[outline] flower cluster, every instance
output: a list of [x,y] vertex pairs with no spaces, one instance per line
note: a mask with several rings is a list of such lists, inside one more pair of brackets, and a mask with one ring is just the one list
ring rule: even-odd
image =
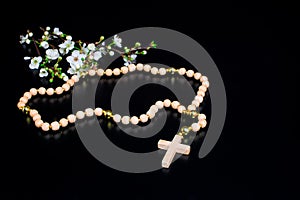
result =
[[[64,33],[58,28],[51,29],[50,27],[40,28],[43,32],[41,39],[35,39],[33,33],[28,30],[26,35],[20,35],[20,44],[27,45],[32,45],[35,47],[37,55],[24,57],[24,60],[30,60],[29,68],[33,70],[39,70],[39,77],[48,77],[50,82],[54,82],[55,77],[65,80],[69,80],[69,76],[75,74],[79,76],[84,76],[90,68],[97,68],[98,61],[107,55],[114,56],[116,53],[123,57],[124,65],[128,65],[136,62],[137,55],[145,55],[150,48],[156,48],[157,44],[153,41],[147,46],[143,48],[139,42],[135,43],[134,47],[130,48],[122,46],[122,38],[115,34],[111,42],[107,45],[102,35],[97,42],[91,43],[82,42],[81,40],[75,41],[72,36]],[[63,67],[62,61],[65,61],[67,68]]]

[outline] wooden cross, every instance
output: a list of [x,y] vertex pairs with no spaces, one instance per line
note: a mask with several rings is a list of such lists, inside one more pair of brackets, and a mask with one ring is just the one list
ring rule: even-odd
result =
[[158,144],[158,148],[162,149],[167,150],[167,151],[162,161],[162,167],[166,168],[170,168],[169,167],[176,153],[178,153],[188,155],[190,152],[190,147],[189,145],[181,144],[183,137],[179,135],[175,135],[172,141],[172,142],[164,140],[159,140]]

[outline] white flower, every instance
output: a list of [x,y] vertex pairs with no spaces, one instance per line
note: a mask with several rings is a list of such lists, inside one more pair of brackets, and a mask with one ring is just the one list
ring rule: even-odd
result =
[[81,48],[81,51],[85,53],[83,54],[88,54],[89,53],[89,49],[86,47],[86,43],[84,43]]
[[87,48],[92,51],[96,50],[94,49],[96,48],[94,43],[89,43],[91,44],[88,44]]
[[47,51],[46,49],[46,54],[48,58],[52,60],[56,60],[59,56],[59,53],[57,49],[48,49]]
[[67,37],[66,35],[66,39],[71,41],[72,40],[72,36],[68,35]]
[[29,66],[30,69],[38,69],[39,67],[40,62],[42,61],[42,57],[40,56],[36,57],[35,57],[31,59],[31,62]]
[[98,61],[102,56],[102,55],[101,51],[95,51],[93,54],[93,56],[94,60]]
[[51,29],[48,25],[48,27],[46,27],[46,30],[49,31]]
[[86,56],[85,54],[80,53],[80,51],[76,50],[75,49],[72,53],[72,55],[67,57],[66,60],[70,63],[71,67],[76,69],[81,67],[83,64],[83,62]]
[[48,72],[43,68],[41,68],[40,71],[39,75],[40,77],[44,77],[48,76]]
[[33,35],[32,31],[31,33],[30,31],[28,35],[30,36],[28,37],[30,37],[34,36]]
[[50,46],[49,45],[47,41],[43,41],[39,44],[45,49],[46,49]]
[[135,60],[137,56],[136,54],[133,54],[130,56],[132,60]]
[[47,32],[46,30],[44,33],[45,36],[48,36],[49,34],[48,30]]
[[28,60],[32,58],[27,56],[23,58],[25,59],[23,60]]
[[65,40],[67,41],[63,41],[65,42],[59,45],[60,49],[59,51],[63,54],[67,54],[68,52],[74,48],[75,42],[70,40]]
[[64,73],[60,74],[62,75],[64,81],[65,81],[69,80],[68,76]]
[[114,51],[109,51],[109,55],[112,56],[114,55]]
[[53,34],[54,34],[59,36],[63,33],[59,30],[60,29],[56,27],[55,29],[54,27]]
[[[20,35],[20,44],[22,44],[26,42],[28,44],[31,42],[30,41],[28,38],[28,34],[24,35],[26,36]],[[28,43],[28,39],[29,41],[29,43]]]
[[122,41],[122,40],[119,36],[115,35],[114,36],[113,41],[116,46],[120,48],[122,47],[122,43],[121,45]]
[[99,51],[104,55],[108,54],[107,53],[104,47],[100,47],[102,48],[99,48]]

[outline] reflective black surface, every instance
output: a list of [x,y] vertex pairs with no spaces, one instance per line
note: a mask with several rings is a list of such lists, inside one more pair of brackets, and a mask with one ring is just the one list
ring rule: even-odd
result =
[[[288,98],[292,104],[295,100],[289,97],[289,88],[285,88],[286,75],[290,70],[284,66],[291,64],[296,55],[288,46],[295,35],[293,23],[297,15],[292,12],[280,12],[282,8],[276,6],[266,9],[262,9],[245,6],[229,6],[230,10],[217,9],[202,15],[200,10],[190,8],[188,13],[185,8],[172,11],[168,14],[159,15],[158,13],[166,13],[165,9],[157,8],[156,14],[146,14],[140,19],[134,18],[128,22],[123,21],[124,13],[115,10],[114,17],[105,18],[98,25],[92,20],[81,19],[77,21],[62,17],[49,18],[26,14],[16,25],[16,40],[11,42],[16,46],[14,70],[16,78],[15,106],[10,109],[15,111],[14,126],[5,150],[8,166],[6,176],[8,189],[5,193],[14,199],[159,199],[288,199],[295,198],[297,186],[294,181],[298,180],[299,170],[297,147],[300,138],[293,129],[293,118],[286,114],[283,99]],[[203,159],[199,159],[196,153],[201,144],[201,136],[192,147],[192,153],[188,158],[182,157],[172,165],[170,169],[141,174],[135,174],[120,172],[110,168],[97,161],[85,148],[78,136],[73,126],[55,135],[46,135],[26,121],[26,116],[15,107],[22,93],[33,87],[38,87],[43,84],[33,75],[23,60],[24,52],[18,43],[18,35],[23,34],[27,28],[33,29],[48,25],[52,27],[57,26],[75,38],[90,41],[96,41],[100,34],[107,36],[132,28],[146,26],[161,26],[177,30],[186,34],[198,41],[208,52],[216,63],[224,80],[228,102],[226,122],[221,137],[212,152]],[[49,99],[39,98],[32,102],[48,120],[63,117],[71,111],[70,93],[62,97]],[[125,137],[112,126],[108,133],[113,141],[121,145],[127,145],[132,151],[143,151],[151,149],[157,140],[147,140],[146,146]],[[137,92],[131,101],[138,102],[147,93],[156,94],[147,98],[147,103],[131,105],[132,112],[139,113],[145,104],[150,104],[159,96],[170,95],[167,90],[161,87],[148,87]],[[183,60],[170,57],[158,57],[154,50],[138,61],[145,62],[160,62],[174,66],[181,66],[186,64]],[[171,111],[165,129],[169,130],[176,126],[177,117]],[[103,101],[103,107],[109,104],[109,94]],[[113,88],[113,84],[106,84],[107,94]],[[194,20],[194,25],[187,24],[187,20]],[[102,125],[106,126],[107,122],[99,120]]]

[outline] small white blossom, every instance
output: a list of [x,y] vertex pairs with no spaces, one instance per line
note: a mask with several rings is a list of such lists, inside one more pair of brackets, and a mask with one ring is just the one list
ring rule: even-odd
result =
[[94,43],[89,43],[91,44],[88,44],[87,48],[92,51],[96,50],[94,49],[96,48]]
[[48,30],[47,32],[46,30],[44,33],[45,36],[48,36],[49,34]]
[[59,56],[59,53],[57,49],[48,49],[47,51],[46,49],[46,54],[48,58],[52,60],[56,60]]
[[27,56],[23,58],[25,59],[23,60],[28,60],[32,58]]
[[94,60],[98,61],[102,56],[102,55],[101,51],[95,51],[93,54],[93,56]]
[[54,34],[59,36],[63,33],[59,30],[60,29],[56,27],[55,29],[54,27],[53,34]]
[[36,57],[35,57],[31,59],[31,62],[29,66],[30,69],[38,69],[39,67],[40,62],[42,61],[42,57],[40,56]]
[[116,46],[120,48],[122,47],[122,43],[121,45],[122,41],[122,40],[119,36],[115,35],[114,36],[113,41]]
[[87,46],[86,43],[84,43],[81,48],[81,51],[85,53],[86,54],[90,53],[89,52],[89,49],[85,46]]
[[67,41],[63,41],[65,42],[59,45],[60,49],[59,51],[63,54],[67,54],[68,52],[74,48],[75,42],[70,40],[65,40]]
[[43,41],[39,44],[45,49],[47,49],[49,47],[49,43],[47,41]]
[[80,68],[83,64],[83,62],[86,57],[86,55],[81,53],[79,52],[81,51],[75,50],[72,53],[72,55],[67,57],[66,60],[70,63],[71,67],[76,69]]
[[135,60],[137,56],[136,54],[133,54],[130,56],[132,60]]
[[72,36],[69,35],[67,36],[66,37],[67,40],[72,40]]
[[47,28],[46,26],[46,30],[49,31],[50,29],[49,25]]
[[24,35],[26,36],[20,35],[20,44],[21,44],[25,43],[28,38],[28,34]]
[[105,46],[105,41],[104,41],[100,44],[103,46]]
[[33,35],[32,31],[31,33],[30,31],[28,35],[30,36],[28,37],[30,37],[34,36]]
[[64,73],[60,74],[62,75],[64,81],[68,81],[69,80],[68,76]]
[[114,51],[109,51],[109,55],[112,56],[114,55]]
[[44,77],[48,76],[48,72],[43,68],[41,68],[40,71],[39,75],[40,77]]

